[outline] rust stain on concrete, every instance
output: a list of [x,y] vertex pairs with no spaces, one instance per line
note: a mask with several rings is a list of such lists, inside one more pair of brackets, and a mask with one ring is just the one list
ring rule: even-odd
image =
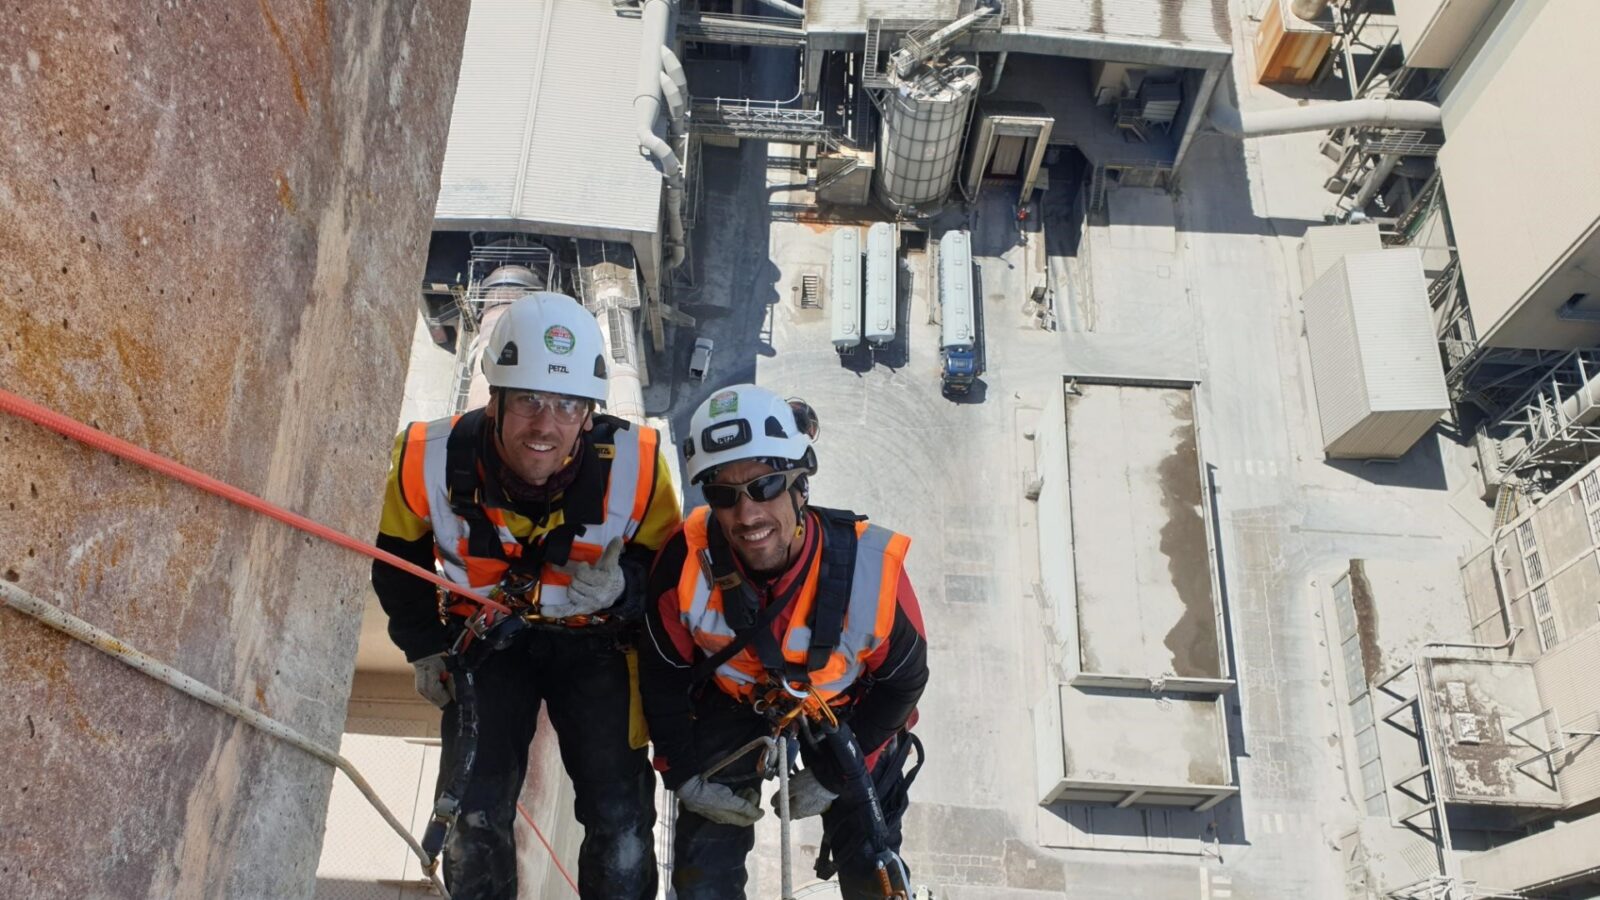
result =
[[1183,607],[1183,614],[1163,642],[1173,655],[1172,672],[1180,676],[1221,678],[1212,579],[1196,439],[1192,394],[1170,400],[1174,420],[1181,423],[1170,432],[1175,448],[1158,466],[1158,477],[1167,520],[1160,530],[1160,551],[1167,557],[1169,574]]
[[293,213],[297,207],[293,192],[286,175],[280,171],[275,176],[279,204],[287,211]]
[[1352,603],[1355,615],[1365,677],[1369,685],[1377,685],[1381,680],[1383,661],[1377,637],[1378,619],[1371,583],[1365,572],[1363,559],[1350,560],[1349,572]]
[[[18,70],[0,100],[9,163],[0,185],[0,384],[30,399],[352,533],[371,533],[397,405],[415,306],[404,301],[421,270],[469,5],[464,1],[273,0],[256,11],[227,4],[132,4],[79,0],[74,4],[21,4],[0,33],[0,57],[41,62]],[[23,824],[7,847],[7,890],[20,896],[309,896],[329,770],[83,646],[0,608],[0,677],[15,727],[0,730],[9,783],[30,788],[4,795],[0,816]],[[28,527],[0,530],[0,573],[203,682],[239,698],[296,697],[280,716],[320,741],[338,739],[360,609],[312,599],[360,595],[364,565],[191,489],[19,421],[0,416],[0,511]],[[376,110],[395,67],[406,68],[399,105]],[[109,771],[129,773],[112,794],[84,794]],[[400,58],[405,40],[431,51]]]
[[279,23],[273,14],[267,0],[258,0],[261,12],[276,45],[288,66],[293,96],[297,104],[303,112],[309,112],[309,105],[303,88],[298,64],[286,41]]

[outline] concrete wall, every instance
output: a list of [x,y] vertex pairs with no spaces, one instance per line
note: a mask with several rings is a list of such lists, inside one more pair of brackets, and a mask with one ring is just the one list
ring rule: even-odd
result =
[[[361,537],[370,536],[397,412],[468,3],[263,0],[260,4],[164,5],[83,1],[19,5],[0,32],[0,65],[9,83],[0,98],[0,347],[0,385]],[[0,614],[0,757],[6,759],[0,868],[7,895],[35,897],[304,897],[310,894],[331,774],[325,766],[8,611]],[[179,485],[13,420],[0,420],[0,490],[7,527],[0,529],[0,574],[322,741],[336,742],[342,725],[366,584],[366,562]]]
[[1600,341],[1600,322],[1559,319],[1556,311],[1575,294],[1590,294],[1583,308],[1592,312],[1600,303],[1600,179],[1576,174],[1594,171],[1600,142],[1600,92],[1573,89],[1592,80],[1591,48],[1600,36],[1600,24],[1587,0],[1515,4],[1465,70],[1443,105],[1445,144],[1438,156],[1473,320],[1481,342],[1488,346],[1563,349],[1591,346]]

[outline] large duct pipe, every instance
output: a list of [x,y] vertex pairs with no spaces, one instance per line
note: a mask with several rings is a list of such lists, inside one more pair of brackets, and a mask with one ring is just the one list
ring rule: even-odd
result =
[[1008,60],[1008,51],[1000,51],[994,61],[988,88],[984,92],[985,96],[992,94],[999,88],[1002,76]]
[[661,111],[663,63],[662,49],[666,47],[667,35],[673,8],[673,0],[643,0],[641,11],[641,44],[634,105],[637,136],[642,152],[653,155],[660,164],[667,187],[669,242],[668,268],[674,268],[682,264],[686,251],[682,209],[684,188],[682,166],[671,146],[655,133],[655,122]]
[[1320,131],[1350,127],[1386,127],[1424,129],[1437,129],[1443,127],[1439,106],[1422,101],[1361,99],[1292,108],[1243,113],[1221,98],[1224,91],[1217,91],[1218,100],[1209,111],[1208,121],[1217,131],[1240,138]]
[[678,86],[664,71],[659,76],[660,87],[668,108],[674,133],[681,134],[686,131],[688,111],[688,104],[687,99]]
[[1308,22],[1313,21],[1325,11],[1330,4],[1330,0],[1292,0],[1290,8],[1292,13],[1299,18]]
[[757,0],[758,3],[775,11],[788,15],[804,18],[805,12],[803,8],[781,0]]
[[662,70],[674,83],[682,95],[687,99],[690,95],[686,75],[680,61],[669,47],[663,45],[660,50]]
[[1378,163],[1365,182],[1351,205],[1352,212],[1362,213],[1390,176],[1403,157],[1399,153],[1388,153],[1381,156]]

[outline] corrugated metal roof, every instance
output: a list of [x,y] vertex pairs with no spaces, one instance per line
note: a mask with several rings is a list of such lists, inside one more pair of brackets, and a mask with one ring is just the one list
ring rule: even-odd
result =
[[1027,7],[1029,13],[1027,24],[1030,30],[1056,30],[1138,41],[1226,49],[1231,47],[1227,0],[1032,0]]
[[653,162],[639,154],[633,119],[634,84],[641,27],[639,19],[618,16],[609,0],[473,0],[436,210],[437,219],[519,220],[532,226],[549,225],[655,233],[659,222],[661,177]]

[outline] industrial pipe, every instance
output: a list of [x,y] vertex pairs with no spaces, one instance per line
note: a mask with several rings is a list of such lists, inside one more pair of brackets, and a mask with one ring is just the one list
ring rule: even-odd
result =
[[654,156],[660,164],[667,187],[669,242],[668,268],[674,268],[682,264],[686,254],[683,215],[684,178],[681,164],[670,145],[655,133],[655,122],[661,110],[663,63],[661,50],[665,47],[674,0],[643,0],[641,11],[641,44],[634,105],[637,137],[640,143],[641,152]]
[[1362,99],[1299,107],[1243,113],[1221,98],[1223,92],[1217,91],[1218,99],[1208,114],[1208,122],[1219,132],[1240,138],[1269,136],[1353,127],[1386,127],[1424,129],[1437,129],[1443,127],[1439,106],[1422,101]]
[[674,133],[681,134],[686,130],[688,111],[688,102],[686,97],[680,90],[678,85],[663,71],[658,78],[662,94],[666,101],[670,116]]
[[1008,51],[1000,51],[996,56],[991,73],[989,86],[984,92],[985,96],[992,94],[1000,87],[1001,80],[1008,58]]
[[690,96],[686,74],[680,61],[669,47],[663,45],[660,50],[662,69],[686,99]]
[[1330,0],[1292,0],[1290,8],[1292,13],[1299,18],[1308,22],[1312,21],[1321,15],[1330,5]]
[[1352,203],[1351,210],[1355,212],[1364,212],[1366,207],[1388,179],[1402,158],[1400,153],[1386,153],[1381,155],[1378,163],[1366,180]]
[[916,65],[932,57],[987,16],[1000,13],[1003,8],[998,0],[989,0],[989,5],[976,6],[972,12],[950,23],[925,39],[917,42],[915,48],[903,46],[891,54],[890,60],[896,75],[901,78],[908,78]]
[[788,15],[803,18],[806,13],[803,8],[781,0],[757,0],[758,3],[771,9]]

